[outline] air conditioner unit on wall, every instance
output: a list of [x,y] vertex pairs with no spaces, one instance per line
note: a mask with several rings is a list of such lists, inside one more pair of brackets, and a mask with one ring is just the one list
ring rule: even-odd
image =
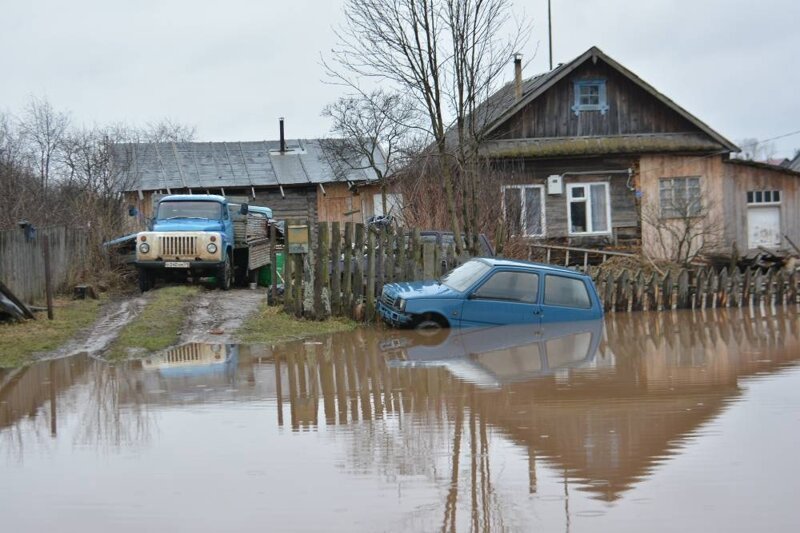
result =
[[563,194],[563,180],[561,175],[550,175],[547,179],[547,193],[550,195],[558,195]]

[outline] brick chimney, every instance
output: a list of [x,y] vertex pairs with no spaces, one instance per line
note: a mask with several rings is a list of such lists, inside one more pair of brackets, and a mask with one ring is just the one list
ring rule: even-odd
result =
[[514,91],[516,100],[520,100],[522,97],[522,54],[516,52],[513,57],[514,57]]

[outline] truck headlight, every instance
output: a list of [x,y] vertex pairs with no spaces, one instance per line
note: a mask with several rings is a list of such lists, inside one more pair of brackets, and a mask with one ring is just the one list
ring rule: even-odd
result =
[[208,253],[213,254],[215,254],[216,253],[218,249],[217,245],[213,243],[209,243],[207,246],[207,249]]
[[146,254],[149,253],[150,249],[150,245],[144,242],[139,245],[139,250],[142,254]]
[[402,298],[397,298],[396,302],[395,302],[398,309],[402,311],[405,311],[406,305],[406,300]]

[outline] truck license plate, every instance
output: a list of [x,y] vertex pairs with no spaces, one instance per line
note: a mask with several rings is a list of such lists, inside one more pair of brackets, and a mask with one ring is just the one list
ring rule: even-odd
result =
[[165,267],[168,268],[188,268],[190,267],[190,263],[188,262],[165,262]]

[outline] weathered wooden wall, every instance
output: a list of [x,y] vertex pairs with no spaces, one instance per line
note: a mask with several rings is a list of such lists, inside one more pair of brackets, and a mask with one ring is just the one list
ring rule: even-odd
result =
[[62,289],[73,273],[86,267],[88,244],[87,235],[82,231],[60,227],[38,229],[35,240],[27,241],[22,230],[11,230],[0,232],[0,278],[21,301],[28,303],[42,302],[45,297],[45,283],[42,238],[48,235],[50,243],[51,272],[54,286],[56,290]]
[[[781,195],[780,210],[780,218],[781,234],[790,238],[796,244],[800,246],[800,175],[786,170],[772,169],[732,161],[723,163],[725,179],[722,189],[722,196],[724,200],[724,222],[726,230],[725,238],[731,243],[735,242],[739,253],[743,255],[748,251],[747,191],[756,190],[779,190]],[[792,251],[787,242],[783,239],[781,249]]]
[[[504,185],[545,185],[545,232],[544,239],[566,240],[571,244],[578,246],[598,244],[602,242],[615,243],[620,239],[629,241],[641,239],[636,195],[632,187],[633,183],[624,172],[631,168],[634,172],[638,165],[638,158],[624,158],[613,158],[556,159],[544,161],[520,161],[498,163],[497,191]],[[585,236],[569,236],[567,214],[567,184],[589,182],[608,182],[611,201],[611,232],[605,235]],[[564,175],[563,184],[563,193],[558,195],[548,195],[546,188],[546,178],[552,174]],[[570,172],[591,173],[578,176],[569,175]],[[499,193],[497,202],[501,201]],[[616,172],[609,175],[608,171]]]
[[[698,132],[697,127],[644,90],[608,66],[602,60],[594,64],[588,62],[561,81],[524,108],[498,131],[496,137],[507,139],[589,136],[607,136],[633,134]],[[576,115],[572,108],[574,104],[574,80],[606,79],[608,111],[604,114],[599,111],[585,111]]]
[[359,186],[354,193],[346,183],[332,183],[324,185],[326,194],[318,194],[318,221],[323,222],[339,222],[343,224],[346,222],[365,223],[368,218],[374,214],[374,195],[381,191],[377,185]]
[[[720,155],[705,157],[673,155],[647,155],[641,157],[637,179],[642,192],[642,208],[643,212],[658,206],[659,198],[659,179],[674,177],[700,177],[703,200],[709,211],[709,222],[718,229],[712,237],[718,253],[730,253],[735,246],[738,254],[745,255],[748,251],[747,202],[747,190],[781,190],[780,214],[782,235],[787,235],[796,243],[800,243],[800,187],[800,175],[787,170],[726,160]],[[652,225],[642,224],[642,242],[644,251],[653,258],[663,258],[657,243],[657,231]],[[782,249],[791,249],[784,240]]]

